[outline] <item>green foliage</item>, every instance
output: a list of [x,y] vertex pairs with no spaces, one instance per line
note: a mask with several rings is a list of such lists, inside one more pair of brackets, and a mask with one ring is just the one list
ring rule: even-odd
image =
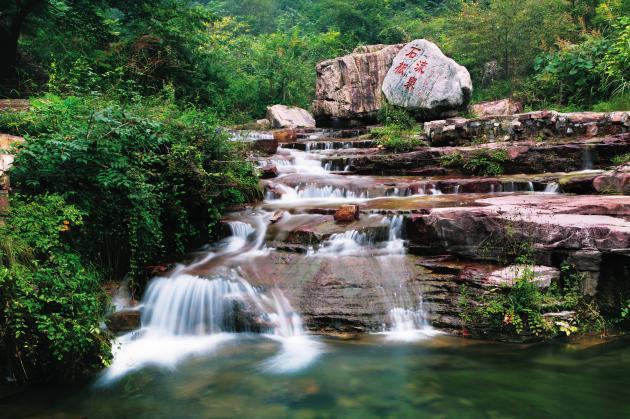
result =
[[504,170],[503,164],[509,160],[506,150],[500,149],[490,150],[486,149],[480,149],[466,155],[457,152],[441,156],[440,161],[441,165],[448,168],[454,168],[462,171],[466,174],[482,176],[496,176],[502,174]]
[[405,108],[400,107],[386,103],[379,111],[377,120],[381,124],[387,126],[395,126],[401,129],[411,129],[416,125],[416,121]]
[[66,204],[60,195],[43,195],[31,200],[25,200],[14,197],[11,201],[11,208],[5,225],[0,226],[0,235],[3,239],[0,248],[0,338],[4,342],[7,358],[13,366],[13,371],[21,380],[58,379],[72,379],[102,368],[110,361],[110,343],[99,328],[106,306],[106,299],[100,285],[101,277],[90,267],[83,264],[80,255],[69,246],[69,236],[83,225],[82,213],[75,207]]
[[617,166],[625,164],[630,162],[630,153],[625,153],[625,154],[614,156],[612,159],[612,163]]
[[412,130],[404,129],[400,126],[396,125],[386,125],[386,126],[375,128],[370,131],[370,134],[377,139],[377,144],[390,151],[399,153],[412,151],[422,146],[426,145],[423,141],[417,138],[417,133]]
[[593,104],[600,100],[616,95],[622,98],[627,95],[630,88],[628,77],[630,70],[630,17],[620,17],[612,23],[610,31],[604,36],[598,33],[586,35],[584,41],[578,44],[567,44],[560,51],[551,53],[537,58],[535,65],[536,75],[533,82],[528,88],[531,93],[530,101],[538,100],[543,103],[558,103]]
[[191,246],[208,240],[213,227],[226,207],[247,202],[258,197],[257,181],[252,165],[239,158],[237,151],[216,128],[213,115],[190,108],[180,111],[168,101],[142,102],[123,105],[108,101],[49,96],[34,103],[33,118],[24,118],[27,124],[14,128],[28,137],[17,156],[11,174],[13,185],[24,194],[37,195],[54,192],[59,194],[85,214],[85,225],[80,234],[73,238],[75,247],[89,260],[97,261],[109,274],[117,278],[129,271],[136,278],[146,265],[180,254]]

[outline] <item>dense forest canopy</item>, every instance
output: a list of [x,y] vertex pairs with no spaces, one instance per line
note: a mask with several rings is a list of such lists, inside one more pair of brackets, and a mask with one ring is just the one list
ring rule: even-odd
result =
[[49,89],[78,94],[96,91],[154,94],[168,84],[174,85],[178,100],[210,107],[222,117],[242,120],[263,115],[266,105],[280,102],[308,107],[313,97],[315,64],[319,61],[349,52],[359,45],[403,42],[418,38],[430,39],[471,71],[478,99],[518,94],[531,104],[588,106],[615,97],[627,95],[629,66],[628,40],[630,4],[627,0],[555,0],[529,1],[401,0],[389,1],[363,0],[352,2],[337,0],[251,0],[198,2],[179,0],[123,2],[114,0],[84,1],[7,0],[3,2],[0,20],[3,40],[4,95],[22,96]]

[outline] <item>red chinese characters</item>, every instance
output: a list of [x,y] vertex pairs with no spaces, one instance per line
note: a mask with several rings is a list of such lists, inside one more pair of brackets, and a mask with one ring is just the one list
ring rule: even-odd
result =
[[407,57],[413,59],[423,52],[423,50],[419,48],[415,47],[411,47],[411,50],[407,53],[404,55]]
[[413,90],[414,87],[417,81],[417,79],[413,76],[409,78],[405,84],[404,87],[406,90]]
[[419,61],[415,64],[414,69],[415,71],[421,73],[419,74],[424,74],[425,72],[426,67],[428,66],[428,62],[425,60],[421,60],[423,61]]
[[395,73],[402,75],[403,75],[409,66],[409,65],[403,62],[402,62],[394,69]]

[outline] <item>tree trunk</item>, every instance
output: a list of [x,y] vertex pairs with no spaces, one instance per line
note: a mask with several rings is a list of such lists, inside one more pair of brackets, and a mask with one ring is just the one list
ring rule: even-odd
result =
[[5,30],[3,27],[0,31],[0,79],[9,78],[15,74],[15,67],[17,63],[17,55],[18,37],[14,36],[13,35],[11,30]]
[[27,17],[39,6],[44,4],[44,0],[28,0],[24,2],[20,1],[17,2],[17,11],[6,28],[0,27],[0,80],[10,77],[15,74],[17,61],[18,42],[23,25]]

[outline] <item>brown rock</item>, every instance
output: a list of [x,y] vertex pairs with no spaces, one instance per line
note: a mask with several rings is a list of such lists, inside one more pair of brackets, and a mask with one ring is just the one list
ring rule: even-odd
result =
[[608,172],[596,177],[593,181],[593,186],[596,191],[600,193],[620,193],[626,195],[630,195],[630,164],[625,164],[612,171]]
[[340,120],[373,120],[382,105],[381,88],[384,79],[392,63],[393,59],[403,46],[402,45],[376,45],[359,47],[351,54],[319,63],[316,68],[317,75],[316,96],[313,106],[313,113],[318,122],[325,124]]
[[342,205],[340,209],[337,210],[334,214],[334,220],[337,222],[351,222],[359,219],[359,215],[360,213],[358,205]]
[[28,100],[24,99],[4,99],[0,101],[0,111],[28,111],[30,108],[30,104]]
[[253,142],[253,149],[261,152],[268,155],[272,155],[276,153],[278,146],[278,140],[275,138],[271,139],[258,139]]
[[297,138],[297,133],[295,129],[283,129],[285,130],[274,131],[273,134],[274,140],[275,140],[279,143],[289,143],[295,141]]
[[264,179],[268,179],[277,177],[279,173],[277,167],[273,164],[269,164],[259,169],[261,170],[260,178]]
[[471,106],[471,111],[479,117],[503,115],[513,115],[523,111],[522,103],[508,98],[495,101],[478,103]]
[[7,134],[0,134],[0,150],[8,150],[10,149],[12,145],[22,143],[24,142],[24,138],[19,136],[15,136]]
[[113,313],[107,321],[107,325],[109,330],[115,333],[127,332],[133,330],[137,329],[141,326],[140,315],[140,310],[122,310]]
[[606,115],[605,113],[593,112],[577,112],[568,114],[567,115],[569,121],[576,124],[581,124],[597,122],[601,121],[605,119]]

